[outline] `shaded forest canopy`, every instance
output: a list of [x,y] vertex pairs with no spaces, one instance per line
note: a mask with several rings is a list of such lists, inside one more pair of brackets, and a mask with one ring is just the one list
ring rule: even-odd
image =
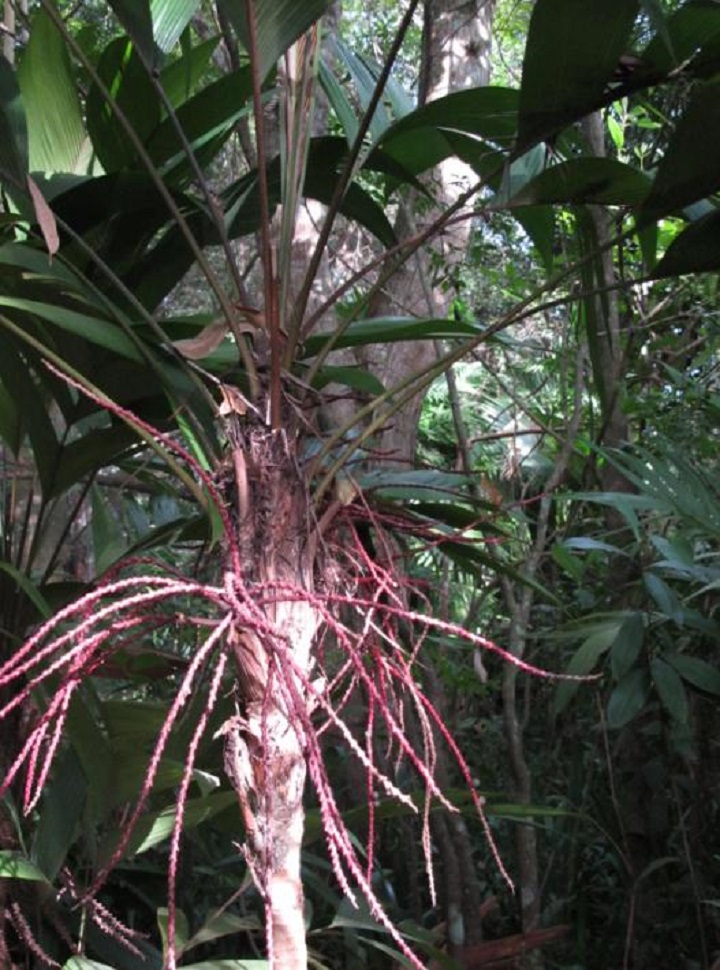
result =
[[718,773],[720,524],[717,272],[720,268],[720,4],[711,0],[365,0],[125,0],[4,2],[0,99],[0,967],[78,970],[266,970],[495,967],[571,970],[718,970]]

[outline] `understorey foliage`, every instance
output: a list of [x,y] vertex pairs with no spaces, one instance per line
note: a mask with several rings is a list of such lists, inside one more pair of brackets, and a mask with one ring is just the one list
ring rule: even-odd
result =
[[[667,304],[666,279],[718,269],[720,8],[719,4],[535,0],[512,86],[458,84],[458,91],[432,92],[445,63],[434,47],[440,29],[452,57],[479,58],[494,4],[470,3],[472,37],[443,0],[408,0],[385,27],[380,61],[341,43],[329,0],[217,0],[210,13],[195,0],[117,0],[97,6],[94,24],[56,0],[40,0],[35,11],[6,0],[6,53],[0,60],[0,431],[3,497],[0,537],[0,861],[0,963],[31,955],[41,964],[83,970],[108,947],[119,970],[147,958],[154,969],[184,967],[190,951],[239,932],[269,970],[306,970],[309,902],[303,880],[311,804],[325,837],[326,892],[391,941],[391,956],[421,969],[428,959],[490,960],[469,924],[479,920],[477,861],[449,776],[463,780],[497,885],[518,891],[518,928],[503,943],[510,957],[567,934],[566,924],[543,926],[540,858],[519,684],[561,681],[552,710],[559,717],[608,655],[611,687],[597,735],[626,728],[656,705],[674,737],[690,720],[686,688],[720,694],[712,666],[654,634],[668,624],[715,632],[691,605],[718,585],[703,559],[713,555],[715,497],[705,478],[656,442],[655,413],[638,418],[650,450],[635,449],[628,360],[644,381],[637,331],[651,347]],[[479,786],[486,753],[467,759],[438,672],[453,649],[473,662],[473,690],[486,689],[486,653],[502,660],[497,687],[516,825],[514,861],[500,853]],[[382,888],[380,819],[389,801],[415,821],[430,907],[444,906],[445,951],[419,933],[400,931]],[[211,917],[191,931],[181,900],[185,836],[221,813],[239,877]],[[113,913],[128,861],[163,843],[167,907],[149,903],[139,866],[132,889],[157,921],[161,947]],[[648,567],[638,510],[690,524],[691,549],[651,538],[664,559]],[[353,830],[331,766],[334,746],[354,769],[361,835]],[[656,864],[634,854],[613,792],[634,918],[637,887]],[[598,538],[574,534],[573,501],[606,509]],[[676,372],[664,361],[647,380],[665,403],[675,397]],[[404,91],[398,78],[412,75],[407,45],[423,32],[419,90]],[[572,658],[540,651],[552,639],[584,641]],[[254,885],[263,922],[232,907]],[[704,501],[690,511],[677,489],[678,469]],[[602,557],[610,559],[593,590],[572,590]],[[422,457],[414,446],[420,402],[429,389]],[[680,603],[669,582],[699,585]],[[461,397],[456,376],[467,364],[471,376]],[[681,350],[690,363],[700,327]],[[651,147],[642,132],[663,117]]]

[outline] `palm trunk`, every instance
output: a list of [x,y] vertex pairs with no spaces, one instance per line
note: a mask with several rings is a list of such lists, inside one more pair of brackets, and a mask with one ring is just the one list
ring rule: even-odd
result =
[[312,665],[311,649],[319,621],[314,609],[304,596],[312,593],[314,559],[308,513],[308,495],[295,452],[294,435],[271,431],[250,420],[233,416],[229,430],[236,495],[238,530],[244,572],[243,581],[258,610],[260,633],[234,628],[232,643],[236,661],[238,714],[226,728],[225,769],[238,795],[245,826],[245,856],[265,904],[268,957],[272,970],[305,970],[307,963],[303,891],[300,869],[304,819],[303,796],[307,770],[304,753],[304,733],[310,710],[307,687]]

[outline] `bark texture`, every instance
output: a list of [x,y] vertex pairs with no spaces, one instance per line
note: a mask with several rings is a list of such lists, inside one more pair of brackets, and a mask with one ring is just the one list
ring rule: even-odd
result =
[[225,770],[238,795],[246,831],[245,855],[258,887],[265,899],[269,959],[274,970],[304,970],[307,964],[300,858],[304,821],[303,797],[306,775],[303,734],[309,713],[307,691],[312,663],[312,646],[319,620],[302,594],[312,592],[314,560],[306,483],[297,460],[295,436],[288,430],[274,432],[256,420],[232,415],[227,426],[230,445],[228,485],[237,516],[237,528],[245,570],[242,580],[246,590],[256,590],[261,632],[233,629],[231,642],[236,660],[238,714],[226,727]]

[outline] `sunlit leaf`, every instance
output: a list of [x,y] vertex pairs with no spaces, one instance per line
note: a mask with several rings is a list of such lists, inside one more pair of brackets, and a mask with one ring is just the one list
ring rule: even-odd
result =
[[47,878],[43,872],[28,859],[18,852],[10,850],[0,850],[0,878],[7,879],[16,879],[45,882],[48,882]]
[[154,41],[163,52],[168,53],[175,45],[200,5],[200,0],[151,0],[150,4]]
[[77,172],[86,138],[76,81],[65,42],[57,27],[45,11],[40,9],[32,20],[27,47],[18,69],[18,77],[27,119],[29,142],[29,166],[32,171],[55,172]]
[[[257,47],[256,54],[261,78],[265,79],[284,52],[324,14],[331,4],[332,0],[304,0],[303,4],[295,0],[251,0],[257,27]],[[247,17],[247,9],[245,0],[220,0],[220,5],[226,13],[245,48],[249,50],[249,37]]]

